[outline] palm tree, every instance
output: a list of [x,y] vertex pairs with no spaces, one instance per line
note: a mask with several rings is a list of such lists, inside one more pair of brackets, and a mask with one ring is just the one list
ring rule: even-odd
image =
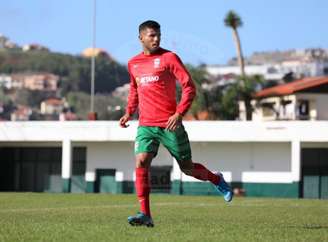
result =
[[252,120],[252,106],[251,104],[252,94],[255,90],[251,91],[248,87],[250,86],[249,83],[250,79],[246,77],[244,59],[241,46],[241,43],[238,32],[238,28],[242,26],[243,24],[242,20],[238,14],[231,10],[227,13],[227,14],[224,20],[224,25],[232,29],[234,41],[236,46],[238,63],[240,68],[242,85],[240,87],[240,93],[242,98],[244,102],[246,113],[246,119],[248,120]]
[[231,9],[227,14],[224,20],[225,25],[233,30],[233,36],[237,51],[237,55],[239,66],[240,66],[241,74],[242,77],[245,76],[245,71],[244,60],[242,51],[241,44],[238,32],[238,28],[242,26],[244,24],[243,23],[239,15],[233,11]]

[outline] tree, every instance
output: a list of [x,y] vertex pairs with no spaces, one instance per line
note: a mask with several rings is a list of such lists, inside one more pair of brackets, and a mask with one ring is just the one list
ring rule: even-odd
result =
[[[118,120],[124,113],[123,106],[124,108],[125,104],[121,99],[109,95],[95,94],[95,111],[98,115],[98,120]],[[69,106],[73,108],[79,119],[85,120],[89,111],[90,99],[90,95],[86,93],[82,92],[71,92],[67,95],[67,99]]]
[[22,89],[18,89],[16,92],[14,99],[14,101],[15,103],[20,105],[29,106],[33,108],[40,108],[40,106],[41,102],[47,99],[52,97],[56,97],[55,93],[51,91],[46,91],[34,90]]
[[190,109],[190,113],[197,119],[197,115],[200,111],[204,111],[205,110],[209,111],[209,105],[206,99],[206,95],[203,89],[202,88],[202,84],[206,78],[206,72],[204,68],[200,67],[195,67],[191,65],[186,65],[191,76],[194,82],[196,88],[196,92],[197,94],[194,100]]
[[9,103],[10,103],[11,100],[10,99],[8,95],[6,95],[5,90],[5,88],[1,86],[0,87],[0,104],[5,105]]
[[238,119],[238,102],[239,88],[238,84],[233,84],[229,86],[228,86],[220,98],[219,112],[218,113],[220,119],[225,120],[236,120],[237,117]]
[[233,11],[231,9],[227,14],[224,20],[225,26],[226,26],[232,29],[233,33],[233,36],[237,52],[237,57],[240,68],[241,74],[243,76],[245,76],[245,72],[244,61],[241,44],[240,38],[238,32],[238,28],[242,26],[244,24],[243,23],[239,15]]
[[264,81],[263,77],[260,75],[252,75],[254,76],[249,76],[239,77],[243,79],[243,85],[240,85],[240,81],[238,86],[238,90],[240,97],[240,99],[244,101],[246,114],[246,119],[248,120],[252,120],[252,116],[253,108],[251,104],[251,100],[253,99],[253,95],[256,91],[258,86],[259,86],[263,85]]
[[233,33],[233,36],[237,52],[237,56],[239,67],[240,65],[241,77],[241,81],[244,87],[244,89],[242,92],[242,97],[244,102],[246,113],[246,119],[248,120],[252,120],[252,108],[251,101],[252,97],[251,93],[246,92],[250,91],[247,86],[250,86],[249,81],[252,79],[247,79],[245,72],[244,58],[243,55],[242,50],[241,43],[238,32],[238,28],[242,26],[243,24],[242,20],[238,14],[231,10],[227,13],[227,14],[224,20],[224,25],[232,29]]

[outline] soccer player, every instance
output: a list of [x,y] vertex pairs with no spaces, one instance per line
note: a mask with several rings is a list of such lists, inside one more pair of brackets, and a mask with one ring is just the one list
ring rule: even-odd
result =
[[[128,61],[128,69],[130,76],[130,88],[125,115],[119,121],[120,126],[124,128],[128,127],[127,123],[138,107],[139,111],[139,124],[135,144],[136,166],[135,170],[136,176],[135,186],[137,195],[141,209],[135,216],[128,217],[128,222],[132,225],[142,225],[150,227],[154,226],[151,214],[149,197],[150,191],[150,178],[149,169],[153,158],[157,155],[159,144],[162,143],[168,150],[178,163],[180,168],[185,174],[196,178],[203,181],[210,181],[224,196],[225,201],[230,202],[233,196],[233,192],[229,186],[225,181],[221,173],[214,174],[201,164],[192,161],[191,151],[188,136],[182,123],[182,118],[188,110],[191,105],[196,93],[194,85],[190,75],[178,56],[174,53],[160,47],[161,33],[159,24],[151,19],[140,24],[139,29],[139,39],[143,48],[142,52]],[[176,98],[176,80],[179,81],[182,87],[182,95],[181,100],[177,106]]]

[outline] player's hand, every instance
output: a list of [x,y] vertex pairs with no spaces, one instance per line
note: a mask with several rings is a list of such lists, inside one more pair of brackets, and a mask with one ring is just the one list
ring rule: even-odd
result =
[[120,118],[119,123],[120,127],[125,128],[127,128],[129,125],[127,123],[130,119],[131,115],[130,117],[130,114],[126,113],[125,115]]
[[182,115],[178,114],[180,113],[175,113],[175,114],[171,116],[168,120],[166,127],[166,130],[171,131],[175,131],[180,125],[181,127],[182,121]]

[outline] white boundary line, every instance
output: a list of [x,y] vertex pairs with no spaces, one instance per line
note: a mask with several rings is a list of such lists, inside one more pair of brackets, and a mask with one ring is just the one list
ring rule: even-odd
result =
[[[233,202],[231,203],[221,203],[223,202],[215,203],[190,203],[176,202],[156,203],[152,203],[151,206],[154,207],[176,206],[181,207],[239,207],[308,207],[308,205],[306,204],[293,203],[285,204],[285,203],[280,205],[270,204],[266,202],[262,203],[262,201],[258,201],[254,200],[256,201],[251,201],[239,203],[239,201],[237,204]],[[136,204],[115,204],[111,205],[91,206],[86,206],[64,207],[28,208],[6,209],[0,209],[0,213],[19,212],[36,212],[45,211],[70,210],[98,209],[121,208],[130,208],[137,207],[140,205]]]

